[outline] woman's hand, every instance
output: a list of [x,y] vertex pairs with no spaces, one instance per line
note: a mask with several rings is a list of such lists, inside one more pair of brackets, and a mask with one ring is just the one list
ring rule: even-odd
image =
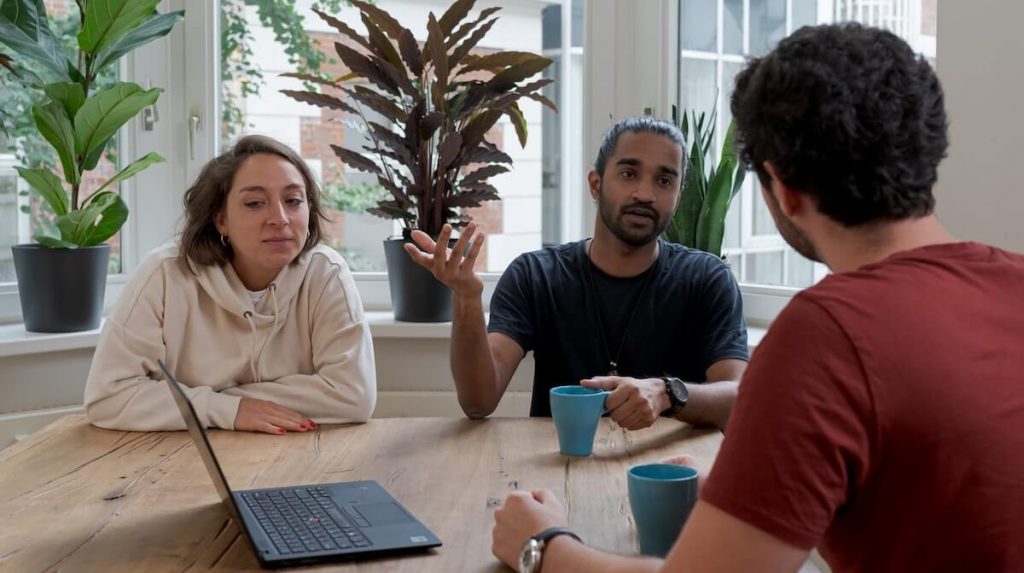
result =
[[295,411],[270,401],[248,398],[241,398],[234,423],[234,429],[238,431],[250,431],[274,434],[283,434],[287,431],[304,432],[317,427],[315,422],[309,418]]

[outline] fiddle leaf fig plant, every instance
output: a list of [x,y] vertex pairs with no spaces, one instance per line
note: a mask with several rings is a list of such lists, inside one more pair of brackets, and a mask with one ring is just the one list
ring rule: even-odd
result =
[[[525,146],[528,134],[527,122],[518,103],[521,98],[530,98],[556,111],[558,106],[538,92],[553,79],[530,80],[553,63],[550,59],[532,53],[507,51],[483,54],[472,53],[497,20],[498,6],[482,10],[475,18],[469,17],[476,0],[456,0],[439,19],[432,13],[428,15],[426,40],[421,46],[412,33],[382,8],[359,0],[349,0],[357,8],[367,35],[361,35],[346,23],[319,10],[317,14],[344,38],[333,46],[349,73],[331,80],[304,74],[285,74],[324,87],[326,91],[282,91],[298,101],[357,116],[371,143],[366,150],[332,145],[333,152],[348,167],[373,175],[388,195],[366,211],[372,214],[401,221],[406,232],[416,228],[436,237],[446,222],[461,228],[471,220],[462,209],[500,198],[489,178],[510,170],[511,157],[484,137],[504,115],[508,117],[521,145]],[[384,121],[368,119],[367,109]]]
[[113,186],[164,160],[158,153],[150,153],[130,163],[86,198],[82,197],[84,175],[97,167],[104,150],[118,130],[145,108],[155,104],[162,90],[158,88],[146,89],[132,82],[119,82],[100,90],[95,83],[98,76],[131,51],[169,33],[176,23],[183,19],[184,12],[158,13],[155,9],[160,0],[75,0],[81,15],[76,49],[67,54],[50,27],[43,0],[0,0],[0,43],[14,53],[0,59],[0,64],[12,69],[16,63],[25,84],[39,90],[39,100],[32,108],[32,118],[39,133],[52,147],[59,161],[60,175],[43,166],[16,167],[20,176],[51,208],[56,216],[55,224],[36,233],[33,238],[42,245],[55,248],[73,248],[99,245],[118,232],[128,217],[128,208]]

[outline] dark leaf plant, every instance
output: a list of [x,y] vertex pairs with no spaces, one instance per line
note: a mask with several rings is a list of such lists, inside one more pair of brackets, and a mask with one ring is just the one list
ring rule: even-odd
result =
[[0,55],[0,63],[7,67],[18,64],[19,77],[28,85],[39,90],[39,99],[32,109],[33,120],[41,136],[53,147],[59,160],[60,174],[41,166],[18,167],[18,173],[51,207],[56,216],[55,226],[36,232],[34,239],[42,245],[57,248],[73,248],[99,245],[118,232],[128,217],[128,208],[116,191],[116,185],[164,159],[158,153],[151,153],[131,163],[101,185],[86,199],[81,198],[83,175],[96,168],[106,146],[122,127],[144,108],[155,104],[162,89],[145,89],[132,82],[118,82],[104,89],[97,89],[94,82],[104,70],[115,65],[122,56],[155,39],[166,35],[183,16],[183,12],[160,14],[155,9],[160,0],[75,0],[81,16],[76,48],[69,56],[50,27],[43,0],[0,0],[0,43],[14,54]]
[[[383,9],[359,0],[349,0],[359,10],[366,36],[333,16],[317,10],[320,17],[345,38],[333,46],[349,73],[331,81],[303,73],[287,75],[324,86],[327,92],[282,90],[287,95],[302,102],[358,116],[371,141],[365,150],[332,145],[333,152],[348,167],[372,174],[386,191],[386,197],[366,211],[377,216],[400,220],[406,233],[417,228],[436,238],[445,223],[461,228],[472,219],[461,210],[500,198],[489,178],[508,171],[513,159],[484,137],[503,115],[509,118],[521,145],[527,144],[527,124],[518,101],[529,97],[556,111],[556,105],[538,92],[553,79],[530,80],[550,65],[552,60],[527,52],[504,51],[482,55],[471,53],[497,21],[498,6],[484,9],[474,18],[467,18],[476,0],[456,0],[438,20],[432,12],[428,18],[426,43],[420,47],[412,32]],[[387,120],[383,123],[367,119],[367,109]]]
[[733,199],[742,186],[746,173],[739,160],[735,147],[733,122],[729,123],[723,143],[720,157],[716,165],[714,158],[715,126],[718,118],[715,109],[709,114],[683,111],[681,122],[677,117],[677,109],[673,107],[673,122],[679,125],[689,150],[686,155],[687,167],[682,190],[682,196],[670,223],[663,234],[665,240],[705,251],[721,258],[726,216]]

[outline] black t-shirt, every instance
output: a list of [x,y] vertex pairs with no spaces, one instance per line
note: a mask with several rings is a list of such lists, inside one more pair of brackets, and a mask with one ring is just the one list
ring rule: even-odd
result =
[[488,332],[500,332],[514,339],[526,352],[534,351],[535,373],[530,416],[550,416],[549,391],[554,386],[578,384],[581,379],[609,375],[611,360],[616,362],[619,376],[643,378],[671,375],[690,382],[705,382],[707,368],[724,358],[748,359],[747,337],[740,293],[730,269],[718,258],[704,252],[661,241],[659,258],[647,271],[635,277],[617,278],[606,274],[591,263],[585,251],[586,240],[520,255],[504,272],[491,299]]

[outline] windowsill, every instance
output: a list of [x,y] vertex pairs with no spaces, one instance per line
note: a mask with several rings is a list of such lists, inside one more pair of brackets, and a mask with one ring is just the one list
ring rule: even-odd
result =
[[[0,325],[0,358],[92,348],[96,346],[100,333],[100,329],[69,333],[33,333],[25,331],[23,323]],[[396,321],[391,311],[368,311],[367,316],[373,338],[410,339],[445,339],[450,337],[451,323],[413,323]],[[766,329],[757,327],[748,327],[748,344],[752,351],[764,336]]]

